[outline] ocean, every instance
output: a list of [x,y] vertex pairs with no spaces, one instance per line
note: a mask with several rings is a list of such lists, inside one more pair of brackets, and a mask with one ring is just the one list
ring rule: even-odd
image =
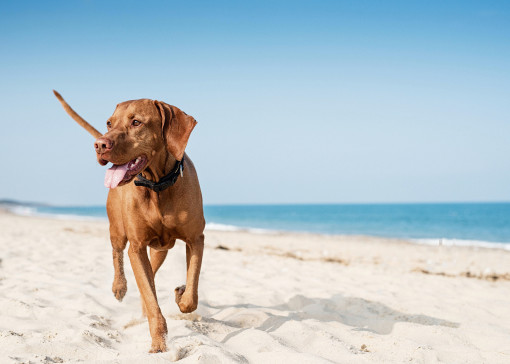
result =
[[[261,233],[268,231],[288,231],[327,234],[360,235],[408,239],[419,243],[432,244],[475,245],[491,247],[501,247],[510,250],[510,203],[419,203],[415,204],[320,204],[298,205],[208,205],[204,207],[208,229],[225,230],[249,230]],[[106,211],[104,206],[87,206],[65,207],[38,205],[25,205],[11,204],[9,208],[14,212],[27,215],[49,215],[60,218],[93,218],[106,219]]]

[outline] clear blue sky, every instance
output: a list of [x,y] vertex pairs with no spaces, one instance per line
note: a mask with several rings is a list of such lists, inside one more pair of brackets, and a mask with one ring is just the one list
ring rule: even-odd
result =
[[296,203],[454,201],[510,201],[510,1],[233,1],[12,1],[2,3],[0,18],[0,103],[2,111],[0,197],[60,204],[104,204],[107,191],[103,186],[104,168],[97,164],[90,136],[66,115],[50,90],[57,89],[78,112],[102,131],[117,102],[139,98],[156,98],[174,104],[195,117],[198,122],[187,149],[197,167],[206,203]]

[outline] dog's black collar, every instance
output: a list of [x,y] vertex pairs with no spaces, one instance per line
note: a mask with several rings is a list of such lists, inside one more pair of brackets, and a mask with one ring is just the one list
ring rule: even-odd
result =
[[184,168],[184,163],[183,165],[184,158],[180,161],[176,161],[174,168],[166,175],[161,178],[158,183],[147,179],[143,177],[141,173],[137,176],[138,179],[134,181],[136,186],[146,187],[156,192],[162,191],[174,185],[180,174],[182,177],[182,172]]

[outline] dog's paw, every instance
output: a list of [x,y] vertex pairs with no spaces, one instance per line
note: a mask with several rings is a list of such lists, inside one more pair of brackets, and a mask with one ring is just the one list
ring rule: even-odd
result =
[[155,353],[166,352],[167,350],[165,340],[160,340],[156,341],[153,341],[151,347],[151,351],[150,349],[149,353]]
[[122,301],[127,291],[127,283],[125,279],[123,280],[115,280],[113,283],[112,287],[112,291],[117,300]]
[[186,285],[182,285],[182,286],[177,287],[174,289],[175,295],[175,301],[178,305],[182,296],[185,291],[186,287]]
[[187,294],[185,292],[186,286],[185,285],[178,287],[174,290],[175,294],[175,300],[179,308],[182,313],[189,313],[194,311],[197,309],[198,301],[198,297],[194,297],[193,295]]
[[189,300],[181,299],[181,300],[178,305],[181,312],[184,313],[190,313],[196,310],[197,309],[198,303],[197,302],[193,300]]
[[166,321],[161,314],[155,321],[149,320],[149,324],[152,340],[151,351],[150,349],[149,353],[167,352],[166,341],[165,339],[168,331]]

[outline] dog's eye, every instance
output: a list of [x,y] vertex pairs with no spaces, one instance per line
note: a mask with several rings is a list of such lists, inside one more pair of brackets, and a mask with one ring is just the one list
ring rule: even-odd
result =
[[140,126],[142,124],[141,122],[137,120],[133,120],[132,125],[136,127],[136,126]]
[[110,127],[112,126],[111,121],[107,121],[107,123],[106,123],[108,128],[112,128]]

